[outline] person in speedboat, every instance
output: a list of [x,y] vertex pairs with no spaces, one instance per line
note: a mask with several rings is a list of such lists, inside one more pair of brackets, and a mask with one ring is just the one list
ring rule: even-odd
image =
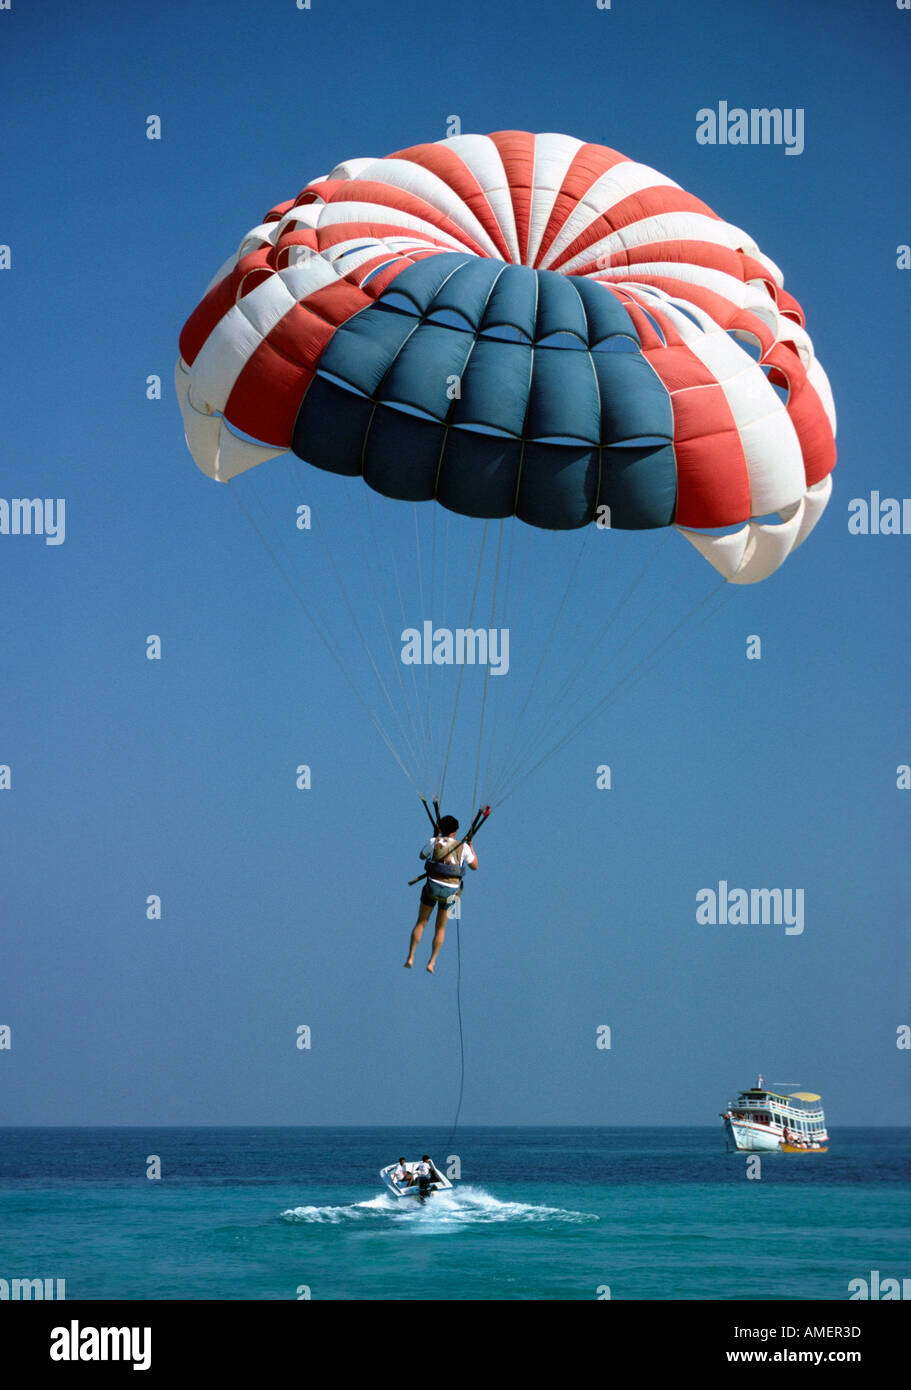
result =
[[392,1180],[397,1185],[409,1185],[410,1178],[405,1165],[406,1161],[404,1157],[400,1157],[397,1164],[392,1173]]
[[417,1182],[419,1190],[419,1200],[424,1201],[432,1192],[432,1184],[441,1179],[428,1154],[423,1154],[420,1162],[416,1167],[414,1178]]

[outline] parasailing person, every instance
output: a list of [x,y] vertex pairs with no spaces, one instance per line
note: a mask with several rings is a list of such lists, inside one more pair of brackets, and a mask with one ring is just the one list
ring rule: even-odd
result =
[[413,968],[414,955],[432,911],[436,906],[437,914],[430,958],[426,970],[433,975],[436,959],[445,941],[445,930],[449,909],[457,900],[462,890],[465,869],[478,870],[478,858],[470,842],[472,832],[461,841],[454,839],[460,823],[454,816],[446,815],[439,820],[438,830],[420,851],[420,856],[425,862],[425,881],[421,892],[418,918],[411,934],[409,952],[404,968]]

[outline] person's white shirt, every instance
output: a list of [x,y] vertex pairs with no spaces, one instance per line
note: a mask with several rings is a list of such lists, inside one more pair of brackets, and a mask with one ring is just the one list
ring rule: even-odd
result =
[[405,1166],[400,1163],[395,1166],[392,1177],[395,1182],[401,1182],[406,1181],[408,1175]]
[[417,1166],[417,1177],[431,1177],[431,1165],[422,1161]]
[[[436,836],[431,838],[420,852],[420,857],[426,860],[431,858],[437,845],[450,845],[453,850],[458,842],[456,836]],[[464,843],[461,848],[459,861],[460,865],[476,863],[476,857],[470,845]],[[444,886],[453,886],[454,879],[436,878],[432,873],[427,876],[433,881]]]

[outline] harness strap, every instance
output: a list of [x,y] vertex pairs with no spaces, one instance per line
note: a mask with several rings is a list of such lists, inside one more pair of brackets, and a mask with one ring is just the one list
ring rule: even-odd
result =
[[[491,810],[490,805],[480,808],[467,835],[453,846],[448,853],[453,854],[456,850],[460,851],[465,842],[470,844],[472,839],[489,815]],[[428,859],[425,863],[424,873],[409,881],[409,888],[420,882],[422,877],[429,876],[427,864],[433,863],[439,869],[440,861]],[[459,879],[464,879],[464,866],[460,865]]]
[[429,878],[435,878],[447,880],[461,880],[464,876],[464,866],[449,864],[443,861],[428,859],[425,863],[425,875]]

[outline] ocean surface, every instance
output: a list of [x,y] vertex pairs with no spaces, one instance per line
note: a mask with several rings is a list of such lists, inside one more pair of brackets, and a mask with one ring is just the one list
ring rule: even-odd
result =
[[[760,1179],[747,1179],[747,1156],[726,1153],[721,1125],[716,1128],[461,1128],[447,1148],[448,1131],[368,1128],[0,1128],[0,1278],[64,1279],[67,1299],[592,1300],[609,1295],[614,1300],[848,1299],[851,1279],[911,1275],[908,1163],[911,1130],[836,1130],[828,1154],[762,1157]],[[424,1205],[387,1194],[377,1174],[382,1165],[427,1150],[444,1170],[448,1153],[459,1156],[462,1177],[452,1194],[434,1196]],[[150,1154],[160,1158],[161,1179],[145,1176]]]

